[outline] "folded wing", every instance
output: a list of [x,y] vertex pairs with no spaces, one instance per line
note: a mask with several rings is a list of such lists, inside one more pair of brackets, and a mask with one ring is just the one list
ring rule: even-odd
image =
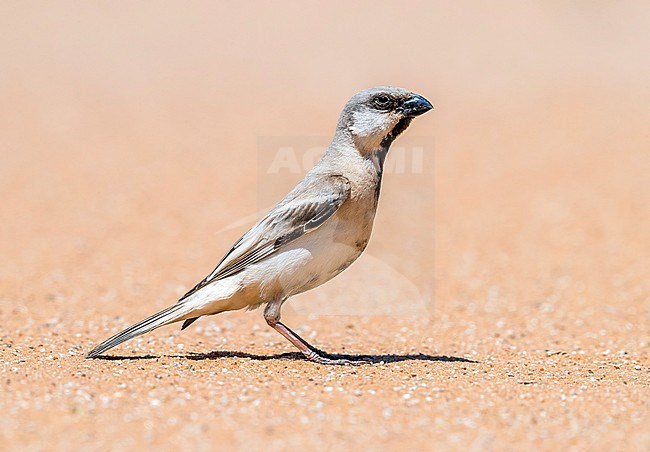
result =
[[319,177],[300,185],[237,241],[212,272],[180,299],[179,303],[210,283],[239,273],[247,267],[271,256],[296,239],[316,229],[329,219],[340,207],[350,195],[350,182],[342,175],[330,175],[323,177]]

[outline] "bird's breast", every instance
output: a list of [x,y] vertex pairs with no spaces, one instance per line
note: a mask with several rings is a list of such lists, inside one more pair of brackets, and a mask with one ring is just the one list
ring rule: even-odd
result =
[[371,166],[357,165],[358,172],[346,173],[351,185],[350,196],[331,217],[316,229],[301,236],[273,256],[249,269],[250,280],[259,282],[259,296],[266,301],[291,296],[314,288],[330,280],[348,267],[360,256],[367,246],[372,230],[377,204],[376,190],[381,178]]

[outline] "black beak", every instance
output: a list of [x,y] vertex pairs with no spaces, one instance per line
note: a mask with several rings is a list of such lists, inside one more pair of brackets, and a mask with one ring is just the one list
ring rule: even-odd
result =
[[411,97],[404,102],[399,109],[405,116],[410,117],[415,117],[425,113],[430,110],[433,109],[433,105],[429,101],[423,97],[417,94],[412,94]]

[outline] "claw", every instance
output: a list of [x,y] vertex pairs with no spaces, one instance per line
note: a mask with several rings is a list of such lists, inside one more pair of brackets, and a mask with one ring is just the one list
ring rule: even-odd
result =
[[319,364],[328,365],[351,365],[356,366],[364,364],[371,364],[371,362],[367,360],[359,359],[361,360],[337,359],[328,358],[313,351],[308,355],[304,355],[311,361]]

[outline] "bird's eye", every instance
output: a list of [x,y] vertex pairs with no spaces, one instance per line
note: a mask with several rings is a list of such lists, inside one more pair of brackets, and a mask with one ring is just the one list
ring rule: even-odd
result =
[[379,95],[374,98],[374,103],[377,108],[382,110],[386,110],[390,108],[392,104],[391,98],[385,95]]

